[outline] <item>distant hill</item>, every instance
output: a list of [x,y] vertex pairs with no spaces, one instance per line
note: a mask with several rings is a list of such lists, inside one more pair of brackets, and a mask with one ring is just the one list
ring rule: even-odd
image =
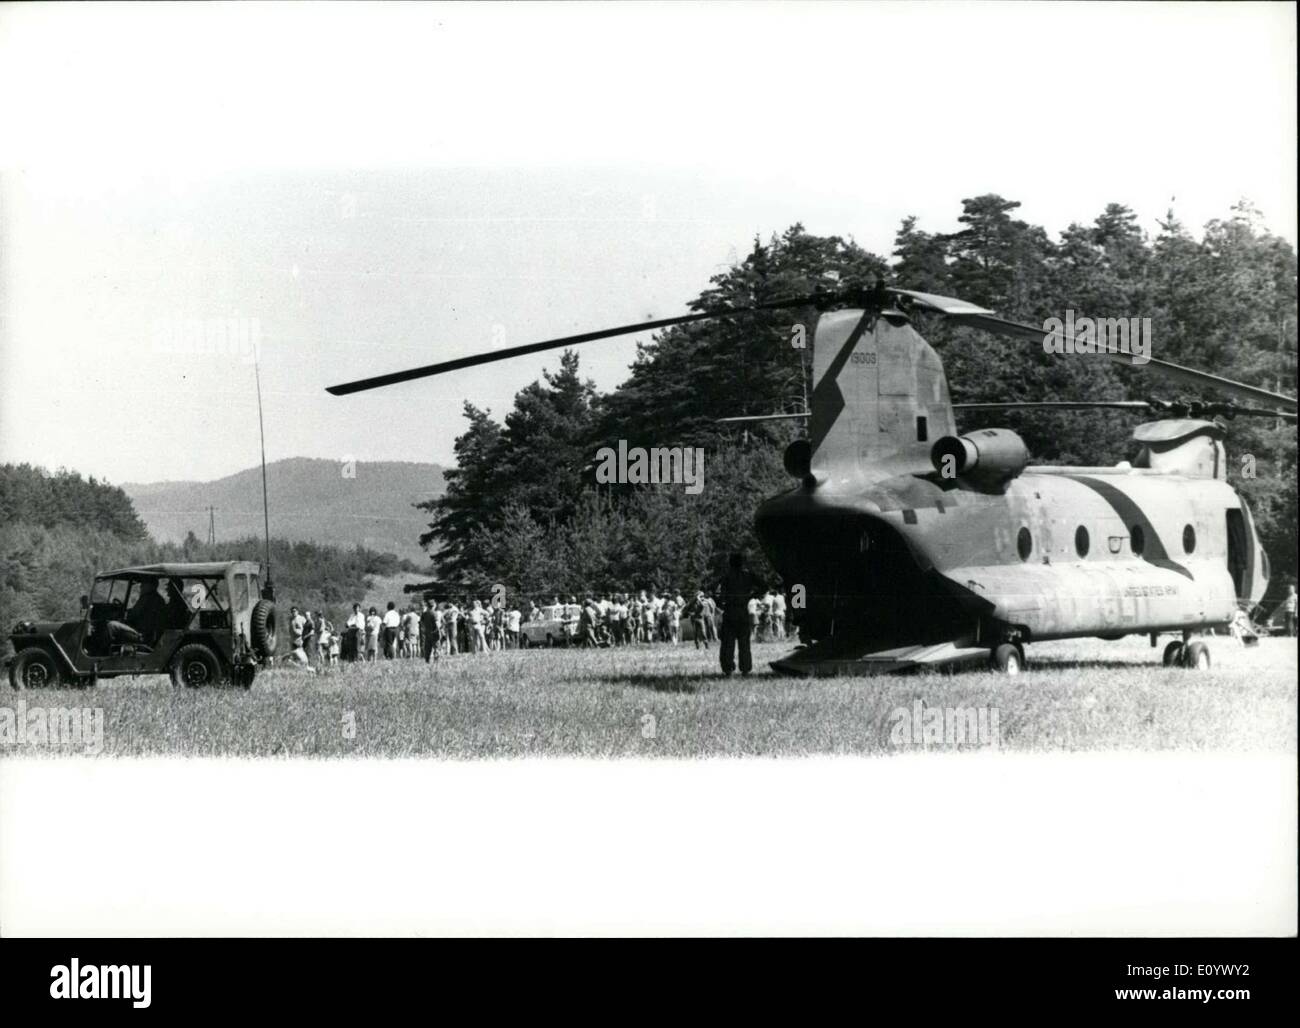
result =
[[[389,552],[422,564],[429,559],[418,544],[418,536],[427,529],[428,515],[413,508],[413,503],[442,495],[445,487],[442,467],[435,464],[407,462],[356,462],[354,469],[329,459],[291,458],[267,464],[271,536],[344,546],[361,545],[377,552]],[[181,542],[191,530],[201,541],[208,537],[208,506],[215,508],[216,540],[262,535],[261,471],[254,468],[211,482],[126,483],[122,485],[151,534],[162,542]]]

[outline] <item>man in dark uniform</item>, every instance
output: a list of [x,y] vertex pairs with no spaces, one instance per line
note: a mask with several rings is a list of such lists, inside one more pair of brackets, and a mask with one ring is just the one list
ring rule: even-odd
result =
[[427,663],[438,659],[440,631],[440,616],[434,605],[433,601],[426,599],[424,603],[424,609],[420,619],[420,636],[422,656]]
[[743,555],[739,553],[731,553],[729,560],[729,570],[717,589],[721,608],[720,659],[723,674],[730,676],[735,666],[735,649],[739,647],[739,667],[742,675],[747,675],[752,669],[751,643],[748,605],[750,600],[761,588],[761,584],[745,570]]
[[583,647],[599,647],[600,644],[596,634],[596,629],[600,618],[599,609],[590,595],[584,597],[584,601],[579,613],[579,619],[578,642]]

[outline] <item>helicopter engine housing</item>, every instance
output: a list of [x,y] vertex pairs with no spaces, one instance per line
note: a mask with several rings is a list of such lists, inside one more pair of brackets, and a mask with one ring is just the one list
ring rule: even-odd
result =
[[936,442],[931,451],[931,461],[937,472],[944,477],[957,476],[983,486],[1000,486],[1019,475],[1028,464],[1028,449],[1019,435],[1010,429],[983,429],[968,435],[943,437]]

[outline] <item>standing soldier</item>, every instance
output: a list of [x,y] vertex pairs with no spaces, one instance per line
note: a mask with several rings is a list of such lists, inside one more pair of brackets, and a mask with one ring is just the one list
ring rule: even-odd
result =
[[743,555],[737,552],[730,555],[728,570],[718,589],[722,610],[720,661],[723,674],[730,677],[734,669],[736,649],[739,648],[739,663],[741,675],[746,675],[752,670],[750,602],[760,585],[745,569]]
[[427,664],[438,659],[440,628],[440,620],[439,615],[432,600],[426,599],[424,603],[424,609],[419,619],[421,654]]

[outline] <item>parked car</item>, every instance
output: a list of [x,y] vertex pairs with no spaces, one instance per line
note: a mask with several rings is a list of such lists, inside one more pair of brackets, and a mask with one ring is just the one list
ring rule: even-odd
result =
[[574,639],[574,624],[564,618],[564,605],[549,605],[541,609],[541,618],[534,620],[526,620],[521,624],[519,645],[522,649],[531,646],[568,646]]

